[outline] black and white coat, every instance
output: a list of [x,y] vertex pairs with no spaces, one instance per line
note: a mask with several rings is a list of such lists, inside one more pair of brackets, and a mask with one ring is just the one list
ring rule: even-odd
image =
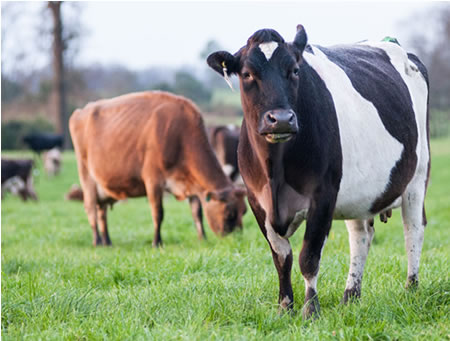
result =
[[282,308],[293,308],[293,295],[291,283],[292,252],[289,240],[302,221],[306,219],[306,229],[299,261],[306,287],[304,314],[307,318],[319,310],[316,285],[321,254],[333,219],[345,219],[349,234],[351,258],[349,272],[343,300],[360,295],[363,270],[374,231],[369,221],[375,215],[397,207],[402,208],[408,264],[408,286],[417,283],[420,256],[426,222],[424,204],[430,164],[428,137],[428,79],[426,69],[416,56],[406,53],[399,45],[389,42],[365,42],[328,48],[308,45],[305,31],[300,24],[293,43],[288,43],[275,31],[266,29],[258,31],[250,37],[246,45],[233,55],[223,50],[208,56],[208,64],[222,75],[239,74],[244,117],[239,144],[239,167],[248,191],[249,202],[261,229],[271,248],[280,283],[279,302]]

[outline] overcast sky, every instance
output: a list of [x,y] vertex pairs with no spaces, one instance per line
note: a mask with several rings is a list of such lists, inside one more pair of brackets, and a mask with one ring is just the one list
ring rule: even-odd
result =
[[[407,30],[398,23],[419,11],[429,8],[429,2],[275,2],[234,2],[173,2],[164,2],[86,2],[82,3],[81,22],[87,32],[83,39],[79,55],[76,61],[78,64],[105,63],[119,63],[134,69],[165,65],[175,67],[183,65],[204,63],[199,56],[201,51],[209,40],[214,39],[225,49],[233,53],[237,51],[256,30],[263,28],[274,28],[288,41],[292,41],[297,23],[303,24],[308,34],[310,43],[325,45],[357,41],[368,39],[380,40],[387,35],[398,37],[401,42]],[[25,31],[27,25],[22,24],[15,30]],[[29,3],[30,7],[38,5]]]

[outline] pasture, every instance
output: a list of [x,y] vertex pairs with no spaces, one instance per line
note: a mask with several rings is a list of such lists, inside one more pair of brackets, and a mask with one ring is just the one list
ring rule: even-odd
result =
[[152,249],[153,230],[146,198],[133,199],[115,205],[109,213],[109,227],[113,248],[92,247],[92,236],[82,204],[78,202],[66,202],[63,197],[73,183],[78,182],[74,153],[65,153],[62,173],[52,180],[41,172],[34,180],[39,202],[23,202],[9,194],[2,202],[2,336],[4,340],[16,339],[71,340],[124,339],[189,340],[219,339],[228,340],[324,340],[328,339],[363,340],[441,340],[450,338],[449,228],[450,224],[450,139],[432,141],[432,170],[426,205],[428,220],[421,262],[420,283],[418,290],[407,292],[404,288],[407,266],[400,212],[396,210],[386,226],[377,218],[375,224],[375,238],[368,257],[362,288],[361,300],[345,306],[339,304],[344,290],[349,262],[348,236],[343,222],[334,222],[322,259],[318,285],[322,316],[313,321],[303,321],[300,312],[304,296],[304,283],[299,270],[298,260],[304,229],[303,225],[291,239],[294,252],[293,283],[296,313],[279,315],[277,306],[278,280],[269,249],[250,210],[244,217],[244,230],[222,239],[217,237],[207,228],[208,241],[198,241],[188,204],[167,195],[164,202],[165,216],[162,227],[163,249]]

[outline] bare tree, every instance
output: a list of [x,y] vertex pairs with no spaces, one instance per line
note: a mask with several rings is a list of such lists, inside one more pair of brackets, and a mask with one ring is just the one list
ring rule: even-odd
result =
[[52,46],[53,54],[53,84],[52,105],[57,124],[57,132],[63,134],[64,140],[64,148],[68,148],[71,146],[71,142],[68,127],[68,116],[66,104],[65,74],[64,61],[64,54],[65,46],[63,38],[63,25],[61,15],[61,6],[64,2],[54,1],[48,1],[48,8],[51,10],[53,22],[53,42]]

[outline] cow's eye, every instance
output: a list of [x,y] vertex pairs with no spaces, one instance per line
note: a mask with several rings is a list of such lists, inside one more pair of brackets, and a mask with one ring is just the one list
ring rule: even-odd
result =
[[300,68],[296,67],[292,70],[292,74],[290,74],[294,77],[298,77],[299,75],[299,69]]
[[251,81],[253,79],[252,75],[248,72],[244,72],[242,75],[242,78],[246,81]]

